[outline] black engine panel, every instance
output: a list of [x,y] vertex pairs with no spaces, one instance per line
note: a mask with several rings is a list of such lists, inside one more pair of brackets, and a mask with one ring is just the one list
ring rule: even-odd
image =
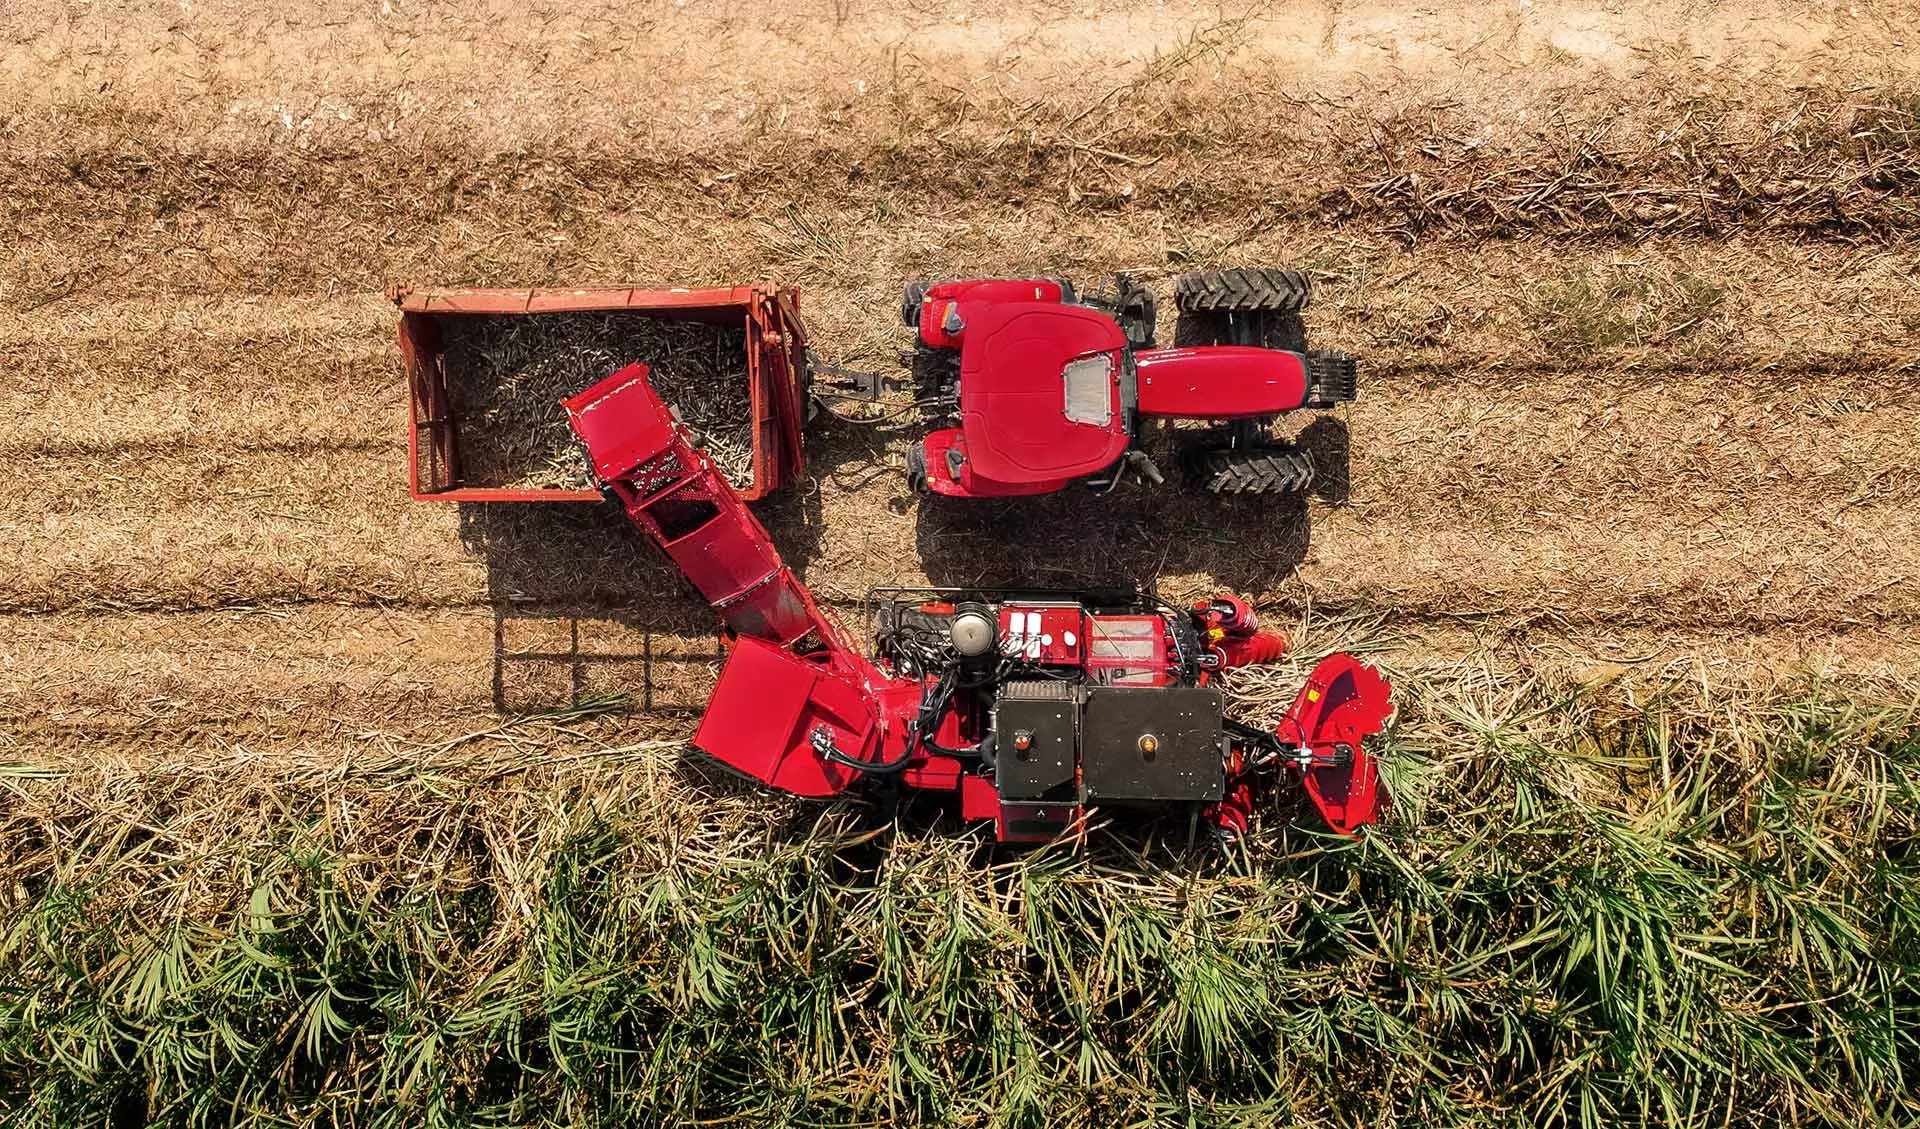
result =
[[1074,782],[1078,747],[1079,687],[1061,681],[1039,680],[1007,683],[993,706],[993,730],[996,748],[998,792],[1004,799],[1072,798],[1071,793],[1055,791]]
[[1221,693],[1211,688],[1176,686],[1154,687],[1089,686],[1081,713],[1081,755],[1084,787],[1087,801],[1154,802],[1181,801],[1214,802],[1224,798],[1226,738],[1223,730]]

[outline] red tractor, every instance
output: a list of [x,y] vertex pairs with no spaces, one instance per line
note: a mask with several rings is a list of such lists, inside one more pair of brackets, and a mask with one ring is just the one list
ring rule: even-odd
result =
[[999,497],[1053,492],[1076,480],[1110,491],[1129,470],[1158,483],[1164,476],[1139,443],[1143,426],[1155,420],[1207,420],[1223,424],[1204,436],[1187,460],[1206,490],[1223,493],[1287,493],[1308,490],[1315,476],[1307,454],[1271,440],[1271,425],[1281,415],[1298,410],[1325,409],[1355,398],[1355,361],[1344,354],[1307,350],[1301,313],[1311,298],[1307,278],[1296,271],[1242,269],[1180,275],[1173,288],[1178,317],[1173,348],[1156,348],[1154,295],[1120,277],[1107,294],[1080,296],[1069,282],[1052,279],[1004,279],[907,284],[901,318],[915,332],[916,395],[935,427],[909,452],[908,477],[917,490],[953,497]]
[[957,794],[964,818],[992,820],[1001,841],[1039,841],[1080,832],[1092,807],[1182,808],[1229,836],[1245,829],[1257,792],[1282,777],[1298,781],[1334,829],[1348,834],[1376,818],[1380,803],[1375,762],[1363,745],[1391,713],[1390,686],[1375,670],[1344,654],[1317,664],[1281,725],[1269,732],[1226,719],[1216,678],[1223,669],[1281,658],[1287,640],[1260,628],[1250,608],[1231,595],[1181,608],[1135,593],[877,590],[869,598],[873,649],[860,648],[784,564],[762,526],[648,380],[648,366],[634,363],[564,402],[602,491],[673,560],[718,614],[735,641],[694,739],[694,746],[753,780],[801,796],[832,797],[868,780]]

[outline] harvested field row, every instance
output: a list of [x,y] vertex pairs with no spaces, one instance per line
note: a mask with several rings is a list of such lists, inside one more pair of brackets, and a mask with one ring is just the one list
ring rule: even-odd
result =
[[[1326,11],[1321,35],[1304,35],[1301,21],[1192,15],[1188,24],[1162,23],[1133,58],[1102,63],[918,38],[910,51],[833,33],[834,74],[806,80],[768,62],[821,49],[823,29],[798,22],[769,34],[700,18],[656,21],[635,41],[588,33],[567,44],[578,71],[571,97],[515,89],[543,85],[519,65],[440,76],[390,47],[410,38],[405,25],[361,22],[319,51],[367,50],[317,97],[290,105],[248,69],[251,44],[227,44],[216,19],[193,65],[201,81],[184,84],[140,59],[89,45],[89,70],[126,78],[112,101],[29,87],[18,127],[23,158],[12,171],[26,199],[70,185],[91,197],[118,192],[124,220],[183,219],[232,186],[259,197],[298,187],[354,206],[339,214],[423,218],[473,192],[506,192],[550,213],[570,199],[604,197],[669,172],[736,198],[774,185],[815,198],[873,178],[916,194],[1046,197],[1097,209],[1177,202],[1183,212],[1244,212],[1247,202],[1413,236],[1444,229],[1663,232],[1769,225],[1821,236],[1910,226],[1913,119],[1895,24],[1866,18],[1818,33],[1783,33],[1756,13],[1747,27],[1771,39],[1772,73],[1698,66],[1700,37],[1674,34],[1655,19],[1555,33],[1515,17],[1499,77],[1471,84],[1403,65],[1390,91],[1343,59],[1315,74],[1297,66],[1300,45],[1324,59],[1347,27],[1355,49],[1400,51],[1391,20]],[[1432,55],[1472,55],[1489,40],[1440,23],[1422,29]],[[13,72],[37,54],[74,50],[54,27],[43,42],[9,52]],[[1871,58],[1874,91],[1833,79]],[[694,64],[658,45],[707,35]],[[149,137],[196,138],[196,148],[145,149]],[[915,18],[898,8],[873,21],[905,32]],[[36,205],[60,215],[82,211],[50,195]],[[1631,82],[1594,56],[1624,57]],[[1124,35],[1094,19],[1081,34]],[[272,239],[271,218],[249,216]],[[473,27],[451,33],[473,45]]]
[[[314,449],[405,451],[406,395],[390,342],[357,342],[349,354],[303,383],[308,347],[285,351],[264,346],[235,357],[199,342],[147,342],[153,383],[139,386],[105,385],[90,379],[115,352],[109,348],[0,347],[0,361],[22,378],[0,394],[0,457],[68,456],[119,451],[184,454],[197,447],[232,452],[292,452]],[[1691,356],[1653,349],[1585,353],[1556,360],[1513,351],[1490,355],[1462,348],[1422,347],[1399,358],[1374,352],[1348,327],[1313,334],[1314,348],[1338,346],[1362,356],[1362,411],[1379,401],[1394,411],[1444,390],[1517,404],[1537,394],[1564,402],[1571,384],[1649,400],[1667,392],[1690,398],[1706,385],[1722,389],[1730,402],[1787,404],[1789,412],[1865,416],[1882,408],[1902,412],[1914,399],[1920,352]]]
[[[193,380],[124,394],[79,380],[60,389],[15,389],[0,396],[0,457],[26,458],[134,451],[181,456],[197,448],[237,452],[293,452],[322,449],[398,452],[404,479],[406,397],[390,356],[379,353],[340,367],[333,383],[260,389],[261,373],[278,371],[270,354],[220,370],[183,365]],[[1708,383],[1724,390],[1731,404],[1789,404],[1788,411],[1834,416],[1866,416],[1882,408],[1900,412],[1912,401],[1920,358],[1906,353],[1797,358],[1792,364],[1773,358],[1719,358],[1703,365],[1660,353],[1607,357],[1601,370],[1592,355],[1562,364],[1543,363],[1514,368],[1514,357],[1486,358],[1460,350],[1431,350],[1404,361],[1362,362],[1361,401],[1384,401],[1400,407],[1450,388],[1460,400],[1475,395],[1517,403],[1535,394],[1564,399],[1568,386],[1577,381],[1621,395],[1651,400],[1668,390],[1687,398]],[[44,360],[44,354],[23,350],[14,353],[22,373],[85,372],[88,366]],[[814,437],[830,453],[849,444]]]
[[[819,349],[884,364],[905,337],[890,315],[901,281],[923,273],[1032,271],[1070,274],[1087,284],[1114,270],[1127,270],[1163,291],[1180,270],[1257,261],[1297,265],[1315,274],[1317,299],[1308,319],[1316,343],[1347,349],[1387,376],[1401,366],[1533,369],[1592,365],[1597,356],[1629,370],[1862,369],[1915,364],[1914,331],[1920,324],[1920,252],[1906,249],[1788,245],[1740,236],[1722,241],[1648,240],[1629,248],[1530,240],[1491,243],[1445,239],[1407,251],[1384,239],[1263,230],[1229,245],[1225,229],[1177,225],[1143,244],[1127,223],[1069,216],[1059,225],[989,204],[971,212],[992,236],[939,242],[947,263],[927,262],[928,230],[853,212],[815,212],[807,219],[871,254],[806,265],[769,252],[704,275],[672,267],[698,254],[691,245],[649,255],[637,247],[625,273],[582,272],[578,277],[667,285],[762,277],[805,281],[804,306]],[[49,305],[0,327],[0,355],[19,372],[2,402],[59,409],[69,397],[178,395],[183,386],[208,387],[252,406],[284,391],[303,396],[333,385],[346,397],[396,390],[392,308],[372,294],[325,300],[194,295],[114,301],[88,295]],[[698,238],[766,252],[768,231],[756,219],[727,219]],[[524,275],[503,274],[494,281],[525,282],[550,276],[549,267],[531,264]],[[436,281],[458,280],[430,262],[415,277]]]
[[[1277,12],[1224,21],[1216,5],[1179,0],[1151,6],[1101,0],[1061,9],[956,2],[938,22],[910,4],[878,2],[821,15],[805,8],[756,13],[751,20],[721,6],[688,6],[668,12],[608,4],[568,6],[525,21],[512,12],[450,13],[426,7],[371,11],[349,0],[316,0],[302,21],[243,4],[182,12],[170,3],[131,3],[107,13],[50,0],[22,0],[14,8],[20,28],[0,49],[0,80],[54,105],[99,92],[92,83],[113,74],[124,92],[211,100],[216,88],[244,95],[275,86],[310,95],[348,83],[400,85],[408,78],[475,98],[481,123],[504,129],[503,108],[543,125],[558,104],[583,103],[582,131],[607,132],[641,99],[661,91],[679,91],[667,109],[702,108],[701,99],[780,83],[802,110],[826,95],[850,104],[846,66],[882,56],[903,30],[920,32],[901,64],[937,57],[952,66],[955,85],[972,84],[983,74],[1015,76],[1023,83],[1078,74],[1093,79],[1184,49],[1209,64],[1217,54],[1193,50],[1196,31],[1233,31],[1232,45],[1316,82],[1380,69],[1417,81],[1442,77],[1627,73],[1653,66],[1787,80],[1844,65],[1898,75],[1917,69],[1910,53],[1886,51],[1900,42],[1905,4],[1876,2],[1822,10],[1771,0],[1730,8],[1686,9],[1637,0],[1598,9],[1488,11],[1476,3],[1451,0],[1412,10],[1380,2],[1297,4]],[[586,98],[590,88],[609,92],[605,100]]]
[[[306,605],[253,611],[84,613],[0,617],[0,667],[13,673],[0,689],[1,758],[55,765],[115,755],[136,766],[142,754],[199,750],[307,763],[467,744],[466,735],[501,729],[501,710],[517,715],[609,711],[591,729],[614,744],[638,734],[686,737],[690,714],[703,704],[718,669],[716,635],[703,624],[654,624],[643,614],[566,614],[528,610],[380,608]],[[1683,678],[1732,694],[1764,689],[1812,669],[1843,685],[1895,681],[1920,663],[1920,637],[1860,627],[1717,631],[1647,627],[1627,622],[1577,629],[1545,624],[1416,623],[1384,612],[1373,616],[1281,624],[1309,654],[1341,645],[1376,655],[1398,674],[1440,682],[1472,669],[1507,682]],[[511,725],[502,742],[526,732]]]
[[158,338],[115,344],[0,345],[0,364],[21,377],[0,395],[0,453],[20,455],[174,445],[232,448],[332,443],[347,446],[405,443],[405,392],[389,334],[377,342],[368,328],[315,341],[270,345],[235,335],[221,340]]
[[[937,189],[940,207],[926,207],[911,188],[893,182],[803,186],[784,176],[765,184],[702,189],[699,169],[661,180],[587,154],[592,184],[537,157],[524,169],[477,169],[472,184],[392,182],[416,158],[381,152],[332,164],[298,164],[285,183],[255,183],[257,157],[240,158],[246,180],[223,186],[221,170],[207,170],[190,183],[150,185],[152,216],[101,215],[101,193],[50,181],[57,173],[0,166],[15,186],[0,202],[0,218],[17,229],[16,254],[0,267],[0,285],[16,307],[29,310],[78,296],[92,300],[233,289],[265,293],[332,288],[374,293],[399,278],[492,285],[689,281],[681,264],[702,263],[702,277],[744,278],[772,274],[802,283],[847,276],[888,281],[929,273],[1165,266],[1214,260],[1337,256],[1331,238],[1423,244],[1451,229],[1404,234],[1405,218],[1343,219],[1316,206],[1269,203],[1259,186],[1222,184],[1212,189],[1234,203],[1210,209],[1188,202],[1185,188],[1104,211],[1049,198],[1055,170],[1036,171],[1033,184]],[[1549,230],[1565,236],[1660,234],[1660,225],[1629,222],[1621,232],[1574,222]],[[340,168],[347,184],[311,184],[313,169]],[[1725,227],[1693,235],[1762,230],[1764,225],[1729,219]],[[310,230],[329,230],[336,245],[320,249],[307,237]],[[1795,243],[1826,238],[1826,228],[1794,231]],[[450,168],[447,156],[416,155],[426,168]],[[1902,226],[1878,233],[1897,246],[1907,239]],[[1842,253],[1863,233],[1845,227]],[[1920,213],[1895,201],[1897,218]]]
[[422,609],[304,605],[284,608],[190,613],[121,613],[9,617],[0,663],[16,674],[0,690],[0,716],[24,742],[62,731],[118,731],[125,739],[169,744],[185,733],[221,732],[351,736],[356,733],[408,735],[429,743],[454,735],[462,724],[500,708],[517,714],[567,708],[608,695],[628,695],[633,711],[680,717],[705,701],[718,651],[717,632],[705,623],[653,622],[640,616],[546,614],[515,608]]

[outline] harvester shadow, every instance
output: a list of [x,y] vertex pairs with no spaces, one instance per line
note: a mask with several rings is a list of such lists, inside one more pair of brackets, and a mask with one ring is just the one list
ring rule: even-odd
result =
[[[611,503],[463,503],[459,511],[462,546],[484,559],[492,624],[491,683],[494,709],[511,714],[549,712],[622,699],[635,713],[664,718],[696,718],[703,712],[722,653],[714,613],[654,544]],[[780,527],[779,543],[791,561],[802,561],[818,550],[819,500],[796,496],[767,502],[761,520]]]
[[[831,800],[784,799],[766,812],[776,835],[789,841],[825,838],[839,841],[831,859],[844,878],[870,881],[896,859],[900,843],[941,843],[963,852],[986,881],[990,874],[1017,881],[1022,869],[997,866],[1049,856],[1071,867],[1091,859],[1106,873],[1133,874],[1158,882],[1172,875],[1207,875],[1248,856],[1247,849],[1226,845],[1193,812],[1126,810],[1092,812],[1083,838],[1068,837],[1046,844],[997,842],[991,823],[963,820],[953,794],[881,786],[865,788]],[[1282,796],[1264,801],[1250,845],[1267,872],[1311,876],[1318,848],[1327,847],[1327,834],[1314,830],[1304,801]],[[765,798],[764,787],[690,750],[680,763],[682,779],[706,796],[735,800]]]

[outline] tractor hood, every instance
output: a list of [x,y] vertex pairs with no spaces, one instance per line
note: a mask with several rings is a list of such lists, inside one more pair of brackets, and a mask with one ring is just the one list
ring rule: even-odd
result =
[[1139,391],[1138,411],[1148,417],[1230,420],[1267,418],[1302,407],[1308,387],[1307,356],[1284,350],[1237,346],[1205,346],[1141,351],[1136,356]]
[[1108,318],[1087,308],[1036,302],[974,305],[963,331],[960,387],[962,430],[972,475],[1006,484],[1059,482],[1099,472],[1121,457],[1128,444],[1133,399],[1122,330]]

